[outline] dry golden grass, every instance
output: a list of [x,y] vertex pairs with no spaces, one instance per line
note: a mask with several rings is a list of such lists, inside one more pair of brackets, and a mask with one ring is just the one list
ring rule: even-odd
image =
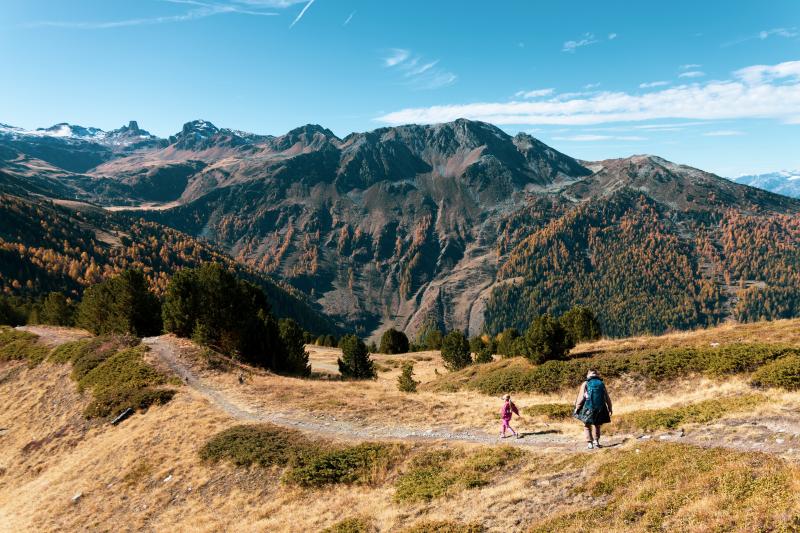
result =
[[[703,495],[694,501],[682,502],[669,523],[683,530],[707,530],[717,525],[745,531],[755,524],[799,513],[796,500],[784,498],[777,502],[757,491],[738,509],[722,494],[713,492],[714,472],[685,486],[654,478],[621,480],[613,476],[615,462],[637,469],[636,450],[644,442],[633,439],[613,448],[587,453],[581,451],[581,426],[575,421],[515,420],[515,427],[524,431],[555,430],[559,440],[537,442],[522,458],[490,472],[487,485],[469,489],[457,483],[440,498],[411,502],[397,502],[395,485],[414,457],[439,449],[451,450],[455,461],[450,467],[457,472],[468,457],[495,453],[483,444],[407,442],[407,460],[373,485],[334,485],[311,490],[281,482],[282,468],[237,468],[226,462],[211,464],[200,461],[198,451],[214,434],[240,423],[196,391],[184,385],[169,405],[155,407],[115,427],[83,419],[82,412],[91,397],[79,395],[69,376],[69,366],[44,362],[33,369],[19,361],[0,364],[0,525],[11,531],[319,531],[350,517],[363,516],[376,531],[399,531],[422,523],[445,522],[482,525],[489,531],[524,531],[545,520],[574,531],[612,499],[614,514],[607,516],[608,528],[594,523],[594,529],[625,531],[624,517],[639,512],[634,504],[646,486],[666,493],[654,501],[653,510],[667,508],[678,487]],[[243,367],[227,372],[210,369],[200,349],[185,340],[167,338],[181,351],[181,359],[207,384],[248,412],[299,415],[330,422],[343,421],[366,427],[444,428],[496,434],[500,400],[470,392],[398,392],[396,380],[400,371],[390,361],[416,358],[415,379],[429,384],[445,371],[436,352],[400,356],[375,355],[376,361],[390,368],[373,381],[357,382],[286,378]],[[748,475],[775,474],[771,479],[790,480],[795,491],[800,447],[800,393],[765,391],[767,401],[689,431],[684,442],[722,444],[732,448],[704,458],[705,463],[738,473],[727,485],[739,491]],[[642,390],[619,380],[612,385],[616,414],[669,407],[753,392],[743,376],[724,380],[692,379],[660,385],[658,389]],[[664,342],[680,345],[748,339],[800,343],[791,330],[800,320],[761,325],[765,333],[750,325],[663,337]],[[668,443],[652,442],[653,456],[670,458],[670,472],[679,478],[695,476],[690,460],[684,469]],[[573,391],[549,395],[526,394],[514,398],[519,406],[574,402]],[[579,350],[617,349],[631,345],[653,348],[660,340],[645,339],[585,344]],[[334,364],[339,350],[310,347],[312,364],[319,372]],[[774,452],[766,462],[740,450],[756,446]],[[594,489],[616,479],[609,493]],[[572,510],[591,510],[586,516],[570,517]],[[247,373],[244,386],[237,381],[240,371]],[[686,446],[690,458],[701,448]],[[773,449],[778,438],[787,441]],[[644,530],[638,521],[630,528]],[[149,353],[149,362],[161,363]]]

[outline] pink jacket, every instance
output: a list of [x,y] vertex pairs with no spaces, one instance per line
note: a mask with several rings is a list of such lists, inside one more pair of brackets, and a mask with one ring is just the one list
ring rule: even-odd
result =
[[516,406],[511,400],[504,402],[500,412],[502,419],[506,420],[510,420],[512,417],[512,413],[519,416],[519,412]]

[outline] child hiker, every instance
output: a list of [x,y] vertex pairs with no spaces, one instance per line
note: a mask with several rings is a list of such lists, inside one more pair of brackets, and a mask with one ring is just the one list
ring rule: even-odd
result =
[[500,412],[502,420],[502,431],[499,438],[505,438],[507,429],[511,431],[513,435],[519,438],[519,436],[515,430],[510,426],[510,422],[514,413],[515,414],[520,417],[517,407],[511,400],[511,396],[507,394],[502,397],[503,401],[503,405]]

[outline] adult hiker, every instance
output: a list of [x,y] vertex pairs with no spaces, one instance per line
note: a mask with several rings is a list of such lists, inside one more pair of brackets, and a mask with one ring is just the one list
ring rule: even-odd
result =
[[519,436],[515,430],[510,426],[510,422],[514,413],[515,414],[520,417],[518,409],[511,399],[510,395],[507,394],[502,397],[503,401],[503,404],[500,411],[502,422],[502,428],[500,438],[506,438],[506,429],[510,430],[515,437],[519,438]]
[[585,426],[585,436],[588,449],[600,448],[601,425],[610,422],[612,411],[612,403],[605,386],[597,371],[590,369],[587,373],[586,380],[582,383],[577,397],[573,416],[583,422]]

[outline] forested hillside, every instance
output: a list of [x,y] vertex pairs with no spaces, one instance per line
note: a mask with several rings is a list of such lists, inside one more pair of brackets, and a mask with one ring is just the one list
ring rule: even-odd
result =
[[279,285],[261,273],[241,265],[209,244],[170,228],[151,222],[113,214],[87,204],[69,203],[67,207],[32,196],[17,196],[0,192],[0,286],[5,294],[36,298],[52,291],[62,292],[73,298],[79,298],[85,287],[109,278],[126,269],[142,269],[154,292],[163,293],[171,276],[177,269],[196,266],[209,261],[217,263],[260,286],[265,292],[276,315],[295,318],[308,330],[322,333],[336,330],[335,326],[325,317],[316,311],[293,289]]

